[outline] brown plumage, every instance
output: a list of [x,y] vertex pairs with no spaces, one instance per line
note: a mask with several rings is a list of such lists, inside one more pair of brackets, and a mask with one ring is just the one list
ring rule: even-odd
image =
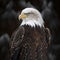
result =
[[[41,28],[35,27],[37,28],[32,28],[28,26],[23,26],[25,27],[19,27],[15,33],[13,34],[11,48],[11,52],[12,60],[16,60],[14,59],[19,60],[47,60],[48,47],[48,43],[47,40],[49,40],[49,36],[50,37],[48,33],[49,33],[47,29]],[[46,32],[47,30],[47,34]],[[47,37],[48,35],[48,39]],[[27,27],[27,28],[26,29],[26,27]],[[16,56],[16,54],[17,54],[17,55]]]

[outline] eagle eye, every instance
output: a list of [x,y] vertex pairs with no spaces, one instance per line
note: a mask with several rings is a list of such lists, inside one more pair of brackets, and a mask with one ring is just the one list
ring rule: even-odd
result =
[[29,14],[33,14],[29,12],[30,13],[23,13],[27,15]]

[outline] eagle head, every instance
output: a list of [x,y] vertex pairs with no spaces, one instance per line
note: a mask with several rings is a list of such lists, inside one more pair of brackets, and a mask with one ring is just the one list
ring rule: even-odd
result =
[[25,10],[24,8],[18,18],[19,20],[22,19],[23,20],[21,24],[21,26],[24,25],[28,25],[32,27],[35,27],[36,25],[42,27],[40,26],[44,26],[44,22],[40,12],[36,9],[34,8],[25,8]]

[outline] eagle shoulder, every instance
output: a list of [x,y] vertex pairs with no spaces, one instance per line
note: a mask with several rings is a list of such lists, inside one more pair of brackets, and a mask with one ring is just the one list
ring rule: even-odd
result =
[[47,43],[50,44],[51,42],[51,33],[49,28],[45,28],[46,38]]
[[16,30],[12,35],[10,41],[11,39],[10,44],[11,47],[10,48],[11,57],[14,53],[14,50],[18,47],[19,47],[23,39],[25,32],[25,31],[24,27],[20,27],[17,29]]

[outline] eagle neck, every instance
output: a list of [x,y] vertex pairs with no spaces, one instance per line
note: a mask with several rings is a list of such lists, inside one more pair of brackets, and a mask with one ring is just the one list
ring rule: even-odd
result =
[[36,19],[32,19],[28,20],[30,19],[27,19],[23,20],[20,26],[24,25],[28,25],[32,27],[39,26],[40,27],[44,26],[42,22],[41,24],[41,21],[39,19],[35,20]]

